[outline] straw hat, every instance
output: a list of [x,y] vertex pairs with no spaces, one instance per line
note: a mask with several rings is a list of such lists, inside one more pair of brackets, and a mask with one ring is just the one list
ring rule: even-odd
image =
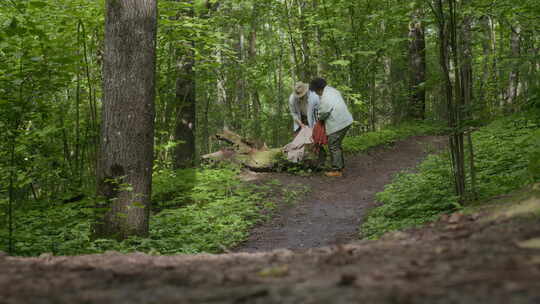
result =
[[295,97],[300,98],[304,96],[308,92],[309,88],[308,84],[301,82],[297,82],[294,87],[294,93]]

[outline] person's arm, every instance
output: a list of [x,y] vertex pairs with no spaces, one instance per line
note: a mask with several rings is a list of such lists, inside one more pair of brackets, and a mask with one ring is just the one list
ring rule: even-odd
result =
[[321,98],[318,108],[318,120],[325,121],[330,115],[333,110],[333,108],[328,100],[323,100],[323,98]]
[[320,106],[320,97],[316,94],[312,94],[314,95],[313,100],[314,100],[313,105],[313,107],[314,117],[317,118],[317,114]]
[[320,99],[319,96],[314,93],[310,92],[308,106],[308,120],[310,127],[314,126],[318,120],[318,108],[320,103]]
[[291,95],[289,99],[289,105],[290,113],[295,123],[302,127],[302,128],[305,127],[301,120],[301,118],[299,114],[296,109],[295,104],[295,99],[293,95]]

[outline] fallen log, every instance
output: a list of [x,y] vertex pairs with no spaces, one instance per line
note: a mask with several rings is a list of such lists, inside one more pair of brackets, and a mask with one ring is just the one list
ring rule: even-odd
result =
[[[265,145],[259,146],[253,141],[247,139],[231,131],[226,130],[221,133],[215,135],[216,139],[225,142],[231,146],[219,151],[202,156],[202,159],[207,162],[227,162],[239,164],[253,171],[262,172],[276,171],[285,167],[293,165],[293,163],[288,162],[284,154],[283,148],[276,148],[270,149]],[[310,144],[306,149],[307,153],[303,164],[309,167],[313,166],[317,159]]]

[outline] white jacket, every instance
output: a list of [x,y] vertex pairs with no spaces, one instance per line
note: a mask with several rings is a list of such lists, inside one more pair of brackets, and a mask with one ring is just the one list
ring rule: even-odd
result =
[[353,123],[353,118],[348,109],[340,92],[334,88],[329,86],[326,86],[321,97],[318,112],[318,116],[319,120],[323,120],[325,122],[326,134],[329,135],[339,131],[349,126]]

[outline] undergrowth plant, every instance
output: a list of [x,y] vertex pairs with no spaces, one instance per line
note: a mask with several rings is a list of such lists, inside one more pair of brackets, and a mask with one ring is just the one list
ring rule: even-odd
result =
[[346,153],[359,153],[364,152],[371,148],[379,146],[388,145],[411,136],[432,135],[441,134],[445,132],[445,128],[439,124],[434,122],[422,122],[419,121],[413,122],[404,123],[395,127],[388,128],[374,132],[367,132],[361,135],[357,136],[346,137],[343,141],[343,148]]
[[[419,166],[417,173],[401,173],[396,176],[392,184],[386,186],[383,192],[378,193],[377,199],[382,205],[370,211],[365,222],[361,227],[362,237],[374,239],[387,232],[417,226],[436,219],[441,213],[454,211],[461,208],[453,188],[449,157],[446,152],[439,155],[431,155]],[[540,119],[533,115],[523,115],[504,118],[496,121],[474,133],[473,138],[475,157],[477,190],[480,199],[483,199],[510,192],[538,179],[538,163],[540,152]],[[470,174],[467,181],[470,186]]]
[[[80,202],[64,204],[60,203],[40,203],[17,209],[14,233],[16,255],[33,256],[43,253],[51,253],[57,255],[71,255],[99,253],[109,250],[124,252],[133,252],[137,251],[156,254],[199,253],[203,252],[214,253],[220,252],[237,244],[246,238],[251,227],[256,223],[264,219],[263,208],[274,208],[271,202],[263,200],[263,192],[242,183],[238,178],[239,169],[232,167],[212,169],[161,170],[155,173],[153,187],[153,214],[150,221],[150,236],[146,238],[135,237],[121,242],[103,239],[92,239],[91,235],[92,220],[94,213],[93,203],[90,199]],[[0,223],[0,240],[6,240],[8,234],[5,223]],[[0,251],[6,251],[7,242],[0,242]]]

